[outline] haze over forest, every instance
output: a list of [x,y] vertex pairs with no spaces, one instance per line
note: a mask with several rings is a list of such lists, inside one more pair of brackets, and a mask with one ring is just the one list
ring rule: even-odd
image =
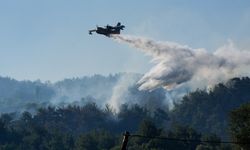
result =
[[[250,53],[245,50],[238,50],[232,43],[210,54],[204,49],[194,49],[172,42],[158,42],[147,38],[124,35],[111,36],[116,41],[128,44],[139,49],[146,54],[152,57],[154,65],[146,74],[126,73],[120,73],[108,76],[96,75],[86,77],[67,79],[53,83],[48,81],[44,83],[40,81],[19,81],[6,77],[0,77],[0,105],[2,130],[8,138],[2,137],[3,149],[15,148],[20,149],[40,149],[52,149],[48,139],[44,139],[43,143],[35,142],[45,134],[59,143],[67,139],[72,142],[63,144],[53,143],[52,147],[63,147],[67,149],[103,149],[119,149],[118,135],[124,130],[128,130],[133,133],[139,133],[145,136],[164,136],[172,138],[201,141],[204,139],[219,143],[223,140],[237,139],[238,145],[209,144],[205,145],[200,142],[190,144],[184,143],[154,143],[146,140],[139,142],[135,140],[130,145],[130,149],[151,149],[151,147],[158,149],[164,149],[169,146],[179,149],[230,149],[249,148],[244,144],[247,140],[248,132],[248,125],[242,127],[241,123],[245,124],[249,118],[249,100],[250,78],[241,76],[248,74]],[[58,136],[65,136],[66,139],[53,139]],[[23,124],[31,127],[32,131],[28,131]],[[44,131],[36,133],[36,128]],[[31,137],[27,142],[19,142]],[[109,139],[102,138],[104,133]],[[233,77],[239,73],[241,77]],[[101,144],[107,140],[108,144]],[[20,134],[18,139],[13,138]],[[95,138],[102,139],[97,142]],[[86,138],[91,140],[85,142]],[[38,138],[34,138],[37,133]],[[227,54],[228,50],[231,54]]]
[[[106,76],[98,75],[87,77],[68,79],[54,83],[47,82],[43,83],[39,81],[18,81],[10,78],[2,77],[0,79],[1,91],[0,95],[1,101],[0,109],[2,114],[1,119],[7,128],[19,129],[12,133],[12,131],[5,131],[11,136],[3,141],[3,148],[13,147],[20,148],[20,147],[33,148],[39,146],[50,149],[50,146],[39,142],[31,145],[25,142],[20,143],[11,138],[17,134],[22,134],[21,139],[27,136],[33,136],[38,131],[30,131],[27,133],[15,133],[18,132],[26,132],[26,127],[22,126],[24,120],[31,129],[34,127],[42,128],[44,134],[49,134],[53,140],[56,136],[55,131],[61,136],[72,136],[73,143],[65,143],[61,146],[53,144],[54,147],[66,147],[86,148],[87,142],[92,149],[93,145],[83,139],[95,136],[99,138],[105,134],[106,138],[98,141],[95,149],[108,148],[119,149],[120,141],[116,140],[123,131],[127,130],[133,133],[147,134],[156,136],[160,135],[175,138],[184,138],[194,140],[206,139],[215,140],[227,140],[231,139],[229,129],[229,120],[228,116],[231,111],[244,104],[249,103],[250,95],[249,96],[250,80],[248,77],[231,79],[224,83],[217,84],[208,91],[207,89],[191,91],[184,94],[182,90],[179,92],[182,96],[175,100],[169,108],[169,100],[174,100],[170,97],[179,94],[176,91],[172,94],[167,94],[165,89],[156,89],[152,91],[139,91],[136,82],[142,75],[129,73],[121,73],[119,74]],[[190,148],[192,149],[207,146],[198,143],[188,146],[172,143],[173,148]],[[121,82],[124,78],[135,79],[130,82],[129,86],[122,86]],[[237,148],[233,145],[219,145],[215,146],[220,149]],[[153,147],[160,149],[171,145],[170,143],[161,144],[159,143]],[[132,140],[130,146],[131,149],[140,147],[140,144]],[[143,149],[153,146],[147,141],[143,141],[145,144]],[[108,140],[108,145],[98,145]],[[160,131],[151,131],[150,127]],[[191,134],[186,137],[181,134]],[[65,134],[61,135],[62,130]],[[47,142],[45,138],[43,141]],[[80,143],[85,145],[78,145]]]

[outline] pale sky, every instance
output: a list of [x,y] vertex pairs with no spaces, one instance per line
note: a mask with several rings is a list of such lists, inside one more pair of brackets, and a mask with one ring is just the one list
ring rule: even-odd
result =
[[236,44],[245,48],[250,48],[250,1],[244,0],[139,0],[105,0],[31,0],[0,0],[0,76],[8,76],[20,80],[36,80],[36,79],[56,81],[66,78],[81,77],[86,75],[101,74],[106,75],[110,73],[127,72],[133,72],[144,73],[149,70],[152,65],[149,57],[138,51],[130,47],[115,42],[111,39],[103,36],[95,34],[91,36],[87,33],[89,29],[94,29],[96,25],[103,26],[108,24],[114,25],[119,21],[127,27],[121,33],[130,35],[145,36],[156,40],[165,41],[171,41],[190,46],[193,48],[204,48],[212,52],[215,49],[225,44],[229,39],[235,42]]

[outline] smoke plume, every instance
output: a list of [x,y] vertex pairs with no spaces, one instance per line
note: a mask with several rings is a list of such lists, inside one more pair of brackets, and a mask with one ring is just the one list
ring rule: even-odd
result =
[[132,100],[134,99],[128,98],[132,96],[131,95],[129,89],[129,88],[133,87],[138,79],[138,77],[132,74],[123,74],[120,78],[117,83],[113,88],[112,91],[112,95],[109,100],[108,103],[111,107],[112,106],[115,110],[119,110],[119,106],[120,108],[121,104],[128,103],[135,103],[132,101],[128,101],[128,99]]
[[152,62],[156,64],[138,81],[139,89],[142,90],[152,90],[157,88],[162,87],[168,90],[183,86],[183,85],[188,86],[194,89],[202,87],[202,88],[209,85],[213,85],[218,82],[223,82],[230,78],[237,76],[242,76],[249,75],[250,65],[250,51],[242,50],[237,49],[231,41],[226,45],[218,49],[211,53],[204,49],[194,49],[188,46],[172,42],[160,42],[145,38],[141,37],[137,37],[128,35],[112,35],[113,39],[119,42],[128,44],[133,47],[140,49],[144,54],[152,56]]

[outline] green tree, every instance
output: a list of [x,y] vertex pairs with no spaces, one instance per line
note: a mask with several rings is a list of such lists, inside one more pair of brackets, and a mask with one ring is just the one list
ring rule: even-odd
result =
[[234,110],[230,113],[230,130],[233,140],[234,140],[240,143],[248,143],[248,145],[246,144],[240,144],[240,146],[247,150],[250,150],[250,144],[249,146],[250,136],[250,103],[247,103],[240,106],[240,107]]
[[[156,139],[146,138],[136,137],[132,137],[130,142],[129,143],[129,149],[134,150],[153,150],[155,149],[160,150],[164,150],[166,145],[164,142],[164,141]],[[152,121],[148,120],[143,120],[140,125],[138,130],[138,134],[147,137],[158,137],[162,135],[163,133],[162,129],[157,128],[155,124]]]
[[201,136],[201,134],[197,132],[197,131],[190,127],[186,126],[175,125],[168,133],[168,137],[170,138],[186,140],[188,141],[167,141],[169,150],[170,149],[177,150],[181,149],[190,150],[194,150],[197,146],[200,143],[198,142],[191,142],[188,140],[200,140]]
[[78,138],[76,142],[76,149],[79,150],[90,150],[88,149],[95,150],[109,150],[113,147],[114,147],[116,143],[115,139],[117,139],[112,134],[104,130],[97,130],[89,133],[80,135]]

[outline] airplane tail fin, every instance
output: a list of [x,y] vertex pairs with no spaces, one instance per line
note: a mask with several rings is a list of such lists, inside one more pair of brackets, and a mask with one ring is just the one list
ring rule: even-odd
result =
[[121,25],[120,21],[119,23],[118,21],[117,26],[120,30],[122,30],[126,27],[123,25]]
[[121,25],[120,28],[122,30],[126,27],[123,25]]

